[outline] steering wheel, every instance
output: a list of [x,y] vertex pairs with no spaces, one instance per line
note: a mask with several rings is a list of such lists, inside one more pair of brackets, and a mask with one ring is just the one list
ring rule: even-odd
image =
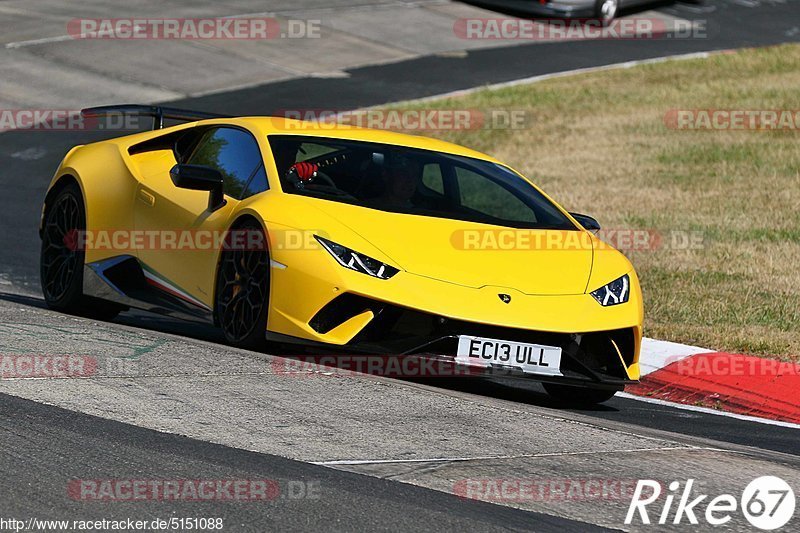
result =
[[351,200],[356,200],[356,198],[336,186],[331,177],[319,170],[319,164],[308,162],[298,162],[291,166],[287,172],[286,176],[289,181],[294,185],[296,189],[317,192],[345,198]]

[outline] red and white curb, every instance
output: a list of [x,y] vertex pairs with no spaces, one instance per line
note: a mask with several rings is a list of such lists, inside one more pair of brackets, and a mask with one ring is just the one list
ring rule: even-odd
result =
[[782,422],[793,427],[800,422],[800,365],[777,360],[722,352],[681,344],[644,338],[640,358],[641,380],[639,384],[626,388],[626,393],[648,401],[682,404],[696,409],[736,414],[738,418],[749,418]]

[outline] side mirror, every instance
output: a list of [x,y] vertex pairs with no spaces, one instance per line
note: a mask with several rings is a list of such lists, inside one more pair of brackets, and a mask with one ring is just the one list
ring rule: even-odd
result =
[[176,164],[170,171],[170,176],[175,186],[179,188],[194,190],[209,191],[209,197],[208,210],[212,212],[224,206],[226,203],[223,192],[223,175],[217,170],[210,167],[198,165]]
[[595,233],[601,229],[599,222],[594,218],[588,215],[576,213],[571,212],[570,215],[576,220],[588,231]]

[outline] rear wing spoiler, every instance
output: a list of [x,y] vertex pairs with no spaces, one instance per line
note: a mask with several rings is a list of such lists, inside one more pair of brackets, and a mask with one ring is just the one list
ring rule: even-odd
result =
[[231,118],[225,115],[158,106],[139,105],[131,104],[114,105],[86,108],[81,110],[81,115],[86,118],[96,118],[117,115],[144,116],[153,117],[153,130],[162,129],[164,126],[164,119],[188,122],[208,119]]

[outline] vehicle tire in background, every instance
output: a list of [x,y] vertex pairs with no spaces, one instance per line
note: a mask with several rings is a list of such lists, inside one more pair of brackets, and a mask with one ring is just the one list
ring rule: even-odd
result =
[[595,7],[595,16],[605,25],[609,25],[615,19],[619,6],[619,0],[597,0]]

